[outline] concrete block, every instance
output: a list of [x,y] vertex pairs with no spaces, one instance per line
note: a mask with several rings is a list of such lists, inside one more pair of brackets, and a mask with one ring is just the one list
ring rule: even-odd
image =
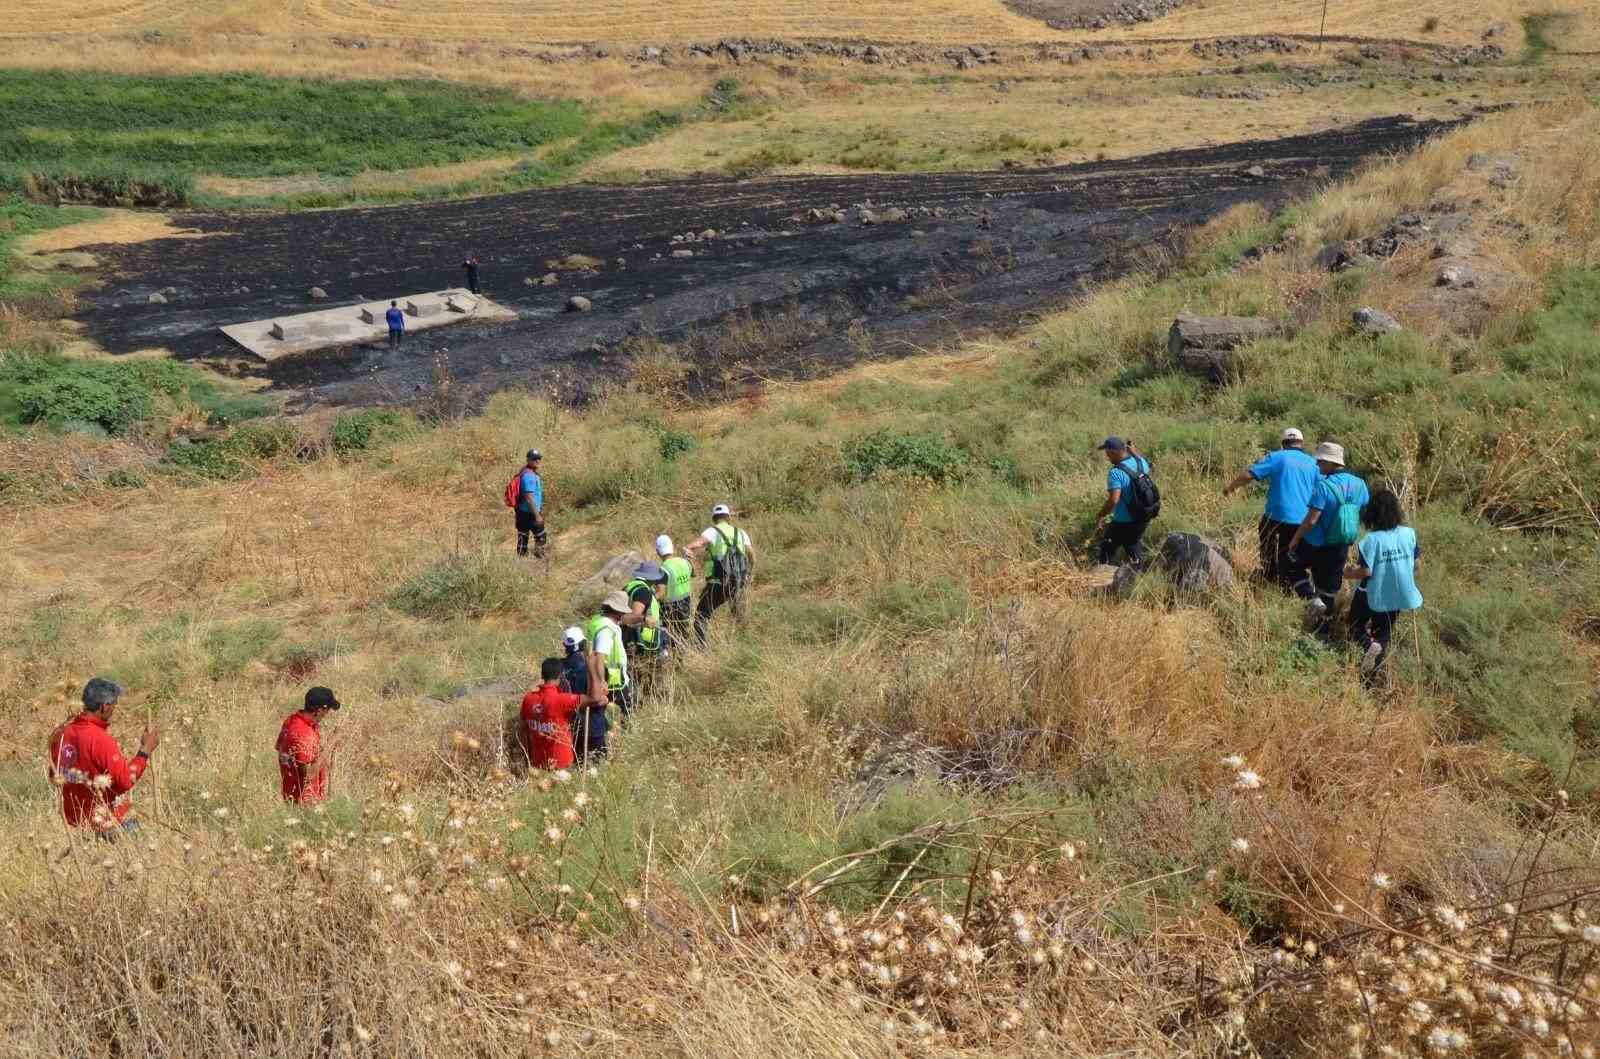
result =
[[271,337],[280,341],[292,342],[301,340],[307,336],[308,328],[303,324],[296,322],[277,320],[272,323],[269,332]]
[[374,310],[367,308],[362,308],[359,312],[360,319],[365,324],[371,325],[376,323],[378,318]]
[[446,309],[451,312],[466,314],[474,311],[477,304],[477,299],[470,295],[453,295],[445,300]]

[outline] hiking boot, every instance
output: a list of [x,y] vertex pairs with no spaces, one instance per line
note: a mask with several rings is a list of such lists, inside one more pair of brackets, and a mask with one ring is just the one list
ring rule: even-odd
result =
[[1361,676],[1369,678],[1375,674],[1384,652],[1383,646],[1379,642],[1374,641],[1369,643],[1363,655],[1360,665]]
[[1328,613],[1327,605],[1321,597],[1312,597],[1306,604],[1303,620],[1305,630],[1309,632],[1319,629],[1326,620]]

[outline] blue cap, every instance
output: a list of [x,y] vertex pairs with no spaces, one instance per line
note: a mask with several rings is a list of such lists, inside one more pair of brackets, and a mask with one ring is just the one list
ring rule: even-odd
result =
[[658,582],[666,579],[666,574],[658,563],[645,561],[641,563],[634,571],[634,577],[647,582]]
[[1099,445],[1096,448],[1100,450],[1121,451],[1126,450],[1127,446],[1123,438],[1119,436],[1113,435],[1108,437]]

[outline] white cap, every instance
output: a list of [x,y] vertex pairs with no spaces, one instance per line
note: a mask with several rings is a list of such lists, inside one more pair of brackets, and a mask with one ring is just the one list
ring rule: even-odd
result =
[[669,535],[663,534],[657,537],[655,541],[655,549],[659,557],[666,557],[672,555],[674,550],[673,541]]
[[1298,428],[1290,427],[1284,430],[1281,436],[1281,441],[1288,441],[1292,440],[1299,441],[1304,441],[1304,434]]
[[574,626],[567,628],[564,632],[562,640],[564,646],[570,648],[575,648],[579,646],[584,642],[586,638],[582,629],[578,627]]
[[1345,466],[1345,453],[1342,445],[1331,442],[1322,442],[1317,445],[1314,451],[1314,459],[1334,464],[1341,467]]
[[713,506],[711,510],[712,517],[725,516],[731,516],[731,510],[727,504],[720,503]]

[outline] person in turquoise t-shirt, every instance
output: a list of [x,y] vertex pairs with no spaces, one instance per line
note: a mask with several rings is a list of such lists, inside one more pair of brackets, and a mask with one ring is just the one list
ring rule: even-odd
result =
[[1361,671],[1364,683],[1371,685],[1386,657],[1395,621],[1402,612],[1420,609],[1424,600],[1414,581],[1422,566],[1422,551],[1414,530],[1404,525],[1404,516],[1398,497],[1386,488],[1373,493],[1360,521],[1371,531],[1357,544],[1359,562],[1346,567],[1345,578],[1359,581],[1351,611],[1351,632],[1363,649]]
[[1317,464],[1310,454],[1304,451],[1304,435],[1298,428],[1289,427],[1282,432],[1279,450],[1272,452],[1241,472],[1223,488],[1224,497],[1254,482],[1265,481],[1268,487],[1265,509],[1258,523],[1260,575],[1267,581],[1290,587],[1292,580],[1285,558],[1292,533],[1305,517],[1309,502],[1319,479]]
[[1371,500],[1365,481],[1346,470],[1344,448],[1337,443],[1324,441],[1313,451],[1321,476],[1308,503],[1308,511],[1292,536],[1285,557],[1296,578],[1292,587],[1298,597],[1306,600],[1305,627],[1324,639],[1331,639],[1334,613],[1351,545],[1357,540],[1360,514]]

